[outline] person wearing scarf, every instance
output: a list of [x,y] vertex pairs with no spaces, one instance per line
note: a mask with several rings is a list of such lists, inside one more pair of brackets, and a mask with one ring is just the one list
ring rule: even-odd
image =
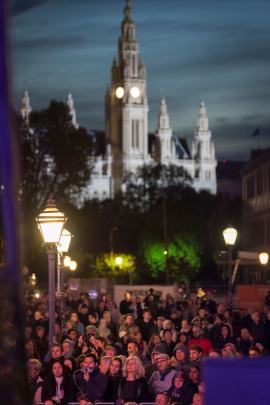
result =
[[189,405],[192,403],[194,394],[195,394],[195,390],[192,387],[188,386],[187,379],[185,374],[183,371],[180,371],[176,372],[172,380],[172,384],[171,388],[167,391],[167,396],[170,400],[171,403],[177,402],[181,402],[184,405]]
[[101,318],[100,320],[98,329],[100,336],[104,337],[106,339],[109,334],[111,334],[111,332],[107,327],[107,322],[105,318]]
[[64,359],[66,359],[73,356],[74,349],[74,345],[72,341],[68,339],[65,339],[63,343],[63,353]]

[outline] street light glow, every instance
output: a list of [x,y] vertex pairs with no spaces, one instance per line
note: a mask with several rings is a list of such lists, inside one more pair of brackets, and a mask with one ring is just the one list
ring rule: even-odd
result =
[[75,269],[76,271],[77,265],[76,261],[71,261],[70,264],[69,268],[70,266],[70,270],[74,271]]
[[259,257],[260,262],[262,265],[266,265],[268,263],[269,255],[265,252],[261,253],[260,252]]
[[69,247],[71,240],[72,235],[71,234],[68,230],[64,229],[63,229],[60,240],[59,244],[57,249],[59,253],[62,252],[68,252],[69,248]]
[[116,263],[117,265],[121,265],[122,263],[122,258],[121,257],[117,257],[116,259]]
[[226,245],[234,245],[237,235],[237,231],[233,228],[230,226],[225,230],[224,229],[223,234],[225,241]]
[[40,231],[45,244],[58,244],[61,236],[64,224],[66,222],[67,218],[64,213],[60,212],[55,205],[51,195],[47,203],[47,208],[41,213],[39,215],[36,219]]
[[64,265],[65,267],[69,267],[71,262],[71,258],[69,256],[65,256],[64,261]]

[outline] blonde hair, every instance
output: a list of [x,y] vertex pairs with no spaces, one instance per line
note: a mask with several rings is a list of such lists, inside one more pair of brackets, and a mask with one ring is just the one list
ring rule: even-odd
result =
[[127,360],[124,367],[123,373],[123,377],[127,377],[128,374],[127,369],[127,365],[131,360],[135,360],[134,361],[136,365],[136,368],[135,379],[139,379],[140,377],[144,377],[145,373],[145,371],[142,363],[140,359],[136,356],[132,356],[132,357],[127,358]]

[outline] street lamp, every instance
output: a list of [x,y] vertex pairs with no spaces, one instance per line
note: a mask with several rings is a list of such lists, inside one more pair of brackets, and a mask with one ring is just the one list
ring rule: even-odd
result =
[[229,257],[229,303],[231,310],[232,308],[233,301],[232,282],[232,248],[235,243],[235,242],[237,235],[237,231],[229,225],[229,227],[223,231],[223,234],[225,242],[228,247]]
[[262,265],[266,265],[268,263],[269,255],[265,252],[261,253],[260,252],[259,257],[260,262]]
[[115,259],[117,265],[121,265],[122,263],[122,258],[120,257],[116,257],[116,261]]
[[77,267],[77,265],[76,261],[71,261],[69,266],[70,268],[70,270],[75,271]]
[[69,267],[70,266],[71,258],[69,256],[65,256],[64,259],[64,265],[65,267]]
[[51,194],[47,204],[46,208],[36,219],[39,231],[40,230],[43,241],[43,245],[45,245],[47,250],[48,257],[49,271],[49,342],[50,356],[53,344],[53,340],[55,333],[55,269],[56,249],[60,241],[61,236],[64,225],[67,219],[64,213],[60,212],[56,207],[55,202],[52,198]]
[[66,332],[65,331],[65,316],[66,312],[65,303],[65,266],[63,262],[64,260],[63,254],[67,252],[68,252],[72,236],[70,232],[68,230],[64,229],[63,229],[60,240],[60,242],[57,248],[58,252],[58,296],[61,300],[61,314],[62,312],[61,321],[61,325],[62,333]]

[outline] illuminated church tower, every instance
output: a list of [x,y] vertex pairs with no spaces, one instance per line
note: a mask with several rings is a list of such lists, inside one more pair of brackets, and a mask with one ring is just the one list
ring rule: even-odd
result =
[[111,145],[111,151],[113,159],[112,168],[112,175],[114,179],[114,188],[115,192],[121,190],[122,180],[125,174],[131,171],[135,171],[138,167],[143,165],[149,159],[148,152],[148,105],[146,89],[146,70],[142,59],[139,60],[139,46],[135,31],[135,24],[132,19],[132,10],[130,6],[130,2],[127,0],[124,12],[124,19],[122,23],[121,34],[118,44],[118,61],[114,59],[111,72],[111,88],[108,88],[105,99],[106,109],[106,143]]

